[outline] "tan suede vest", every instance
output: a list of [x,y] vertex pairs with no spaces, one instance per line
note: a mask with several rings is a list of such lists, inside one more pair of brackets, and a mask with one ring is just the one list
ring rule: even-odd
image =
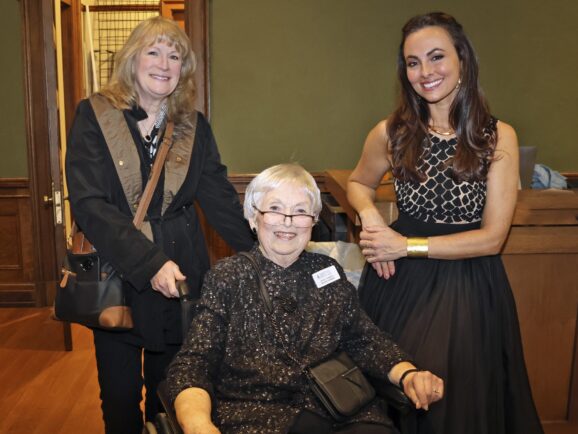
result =
[[[140,170],[140,159],[132,136],[125,119],[122,110],[115,109],[105,97],[99,94],[94,94],[89,99],[110,152],[125,195],[133,215],[136,211],[143,191],[142,178]],[[174,197],[182,185],[188,172],[192,153],[197,123],[197,113],[195,112],[193,122],[193,127],[191,131],[175,140],[167,155],[164,167],[164,178],[162,215],[172,202]],[[145,221],[141,230],[151,241],[153,240],[150,222]]]

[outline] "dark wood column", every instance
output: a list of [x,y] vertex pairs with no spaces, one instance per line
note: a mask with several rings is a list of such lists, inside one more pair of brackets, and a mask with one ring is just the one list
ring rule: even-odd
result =
[[53,210],[49,200],[52,196],[52,173],[51,162],[58,162],[58,157],[51,156],[51,152],[58,151],[58,123],[57,112],[55,50],[53,32],[53,2],[40,0],[21,0],[24,79],[26,117],[25,123],[28,152],[28,167],[30,175],[30,185],[34,250],[34,258],[38,291],[36,301],[36,305],[45,305],[53,293],[58,276],[56,248],[64,241],[62,236],[56,238],[55,233]]
[[196,54],[197,66],[195,73],[195,81],[197,92],[197,101],[196,108],[208,118],[210,118],[210,88],[209,65],[209,10],[208,0],[189,0],[185,2],[185,30],[191,40],[193,50]]

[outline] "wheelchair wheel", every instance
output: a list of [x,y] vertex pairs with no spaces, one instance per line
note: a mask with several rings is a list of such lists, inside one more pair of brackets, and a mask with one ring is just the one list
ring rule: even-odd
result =
[[143,430],[143,434],[158,434],[158,432],[154,424],[150,422],[146,422]]

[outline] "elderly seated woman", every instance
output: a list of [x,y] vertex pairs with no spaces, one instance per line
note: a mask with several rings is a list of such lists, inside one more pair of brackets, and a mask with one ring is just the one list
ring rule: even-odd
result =
[[[273,312],[269,317],[259,293],[258,276],[245,256],[237,255],[221,261],[207,274],[187,339],[170,366],[167,381],[179,423],[186,434],[248,433],[395,433],[393,426],[376,399],[343,423],[335,423],[310,388],[302,367],[314,365],[339,351],[345,351],[366,374],[398,384],[404,373],[411,370],[402,380],[403,389],[417,407],[425,409],[443,396],[443,381],[428,371],[417,370],[405,353],[370,321],[359,305],[356,290],[347,280],[341,266],[329,257],[304,251],[321,208],[320,193],[312,176],[297,164],[281,164],[267,169],[254,178],[247,188],[243,212],[259,239],[251,252],[258,264],[273,305]],[[315,278],[321,270],[327,270],[327,279]]]

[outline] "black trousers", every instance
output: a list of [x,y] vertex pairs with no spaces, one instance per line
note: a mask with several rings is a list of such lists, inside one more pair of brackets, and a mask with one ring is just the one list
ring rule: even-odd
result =
[[155,416],[162,408],[157,396],[156,391],[159,382],[165,378],[166,368],[180,347],[179,345],[168,345],[165,352],[150,352],[140,347],[121,342],[112,338],[110,332],[94,330],[94,339],[101,403],[106,434],[141,434],[144,425],[142,412],[140,408],[144,385],[146,389],[145,406],[145,419],[153,421]]
[[393,426],[389,427],[388,426],[366,423],[354,423],[339,427],[335,427],[331,421],[323,418],[311,412],[304,409],[296,418],[293,424],[287,434],[371,434],[398,434],[398,432]]

